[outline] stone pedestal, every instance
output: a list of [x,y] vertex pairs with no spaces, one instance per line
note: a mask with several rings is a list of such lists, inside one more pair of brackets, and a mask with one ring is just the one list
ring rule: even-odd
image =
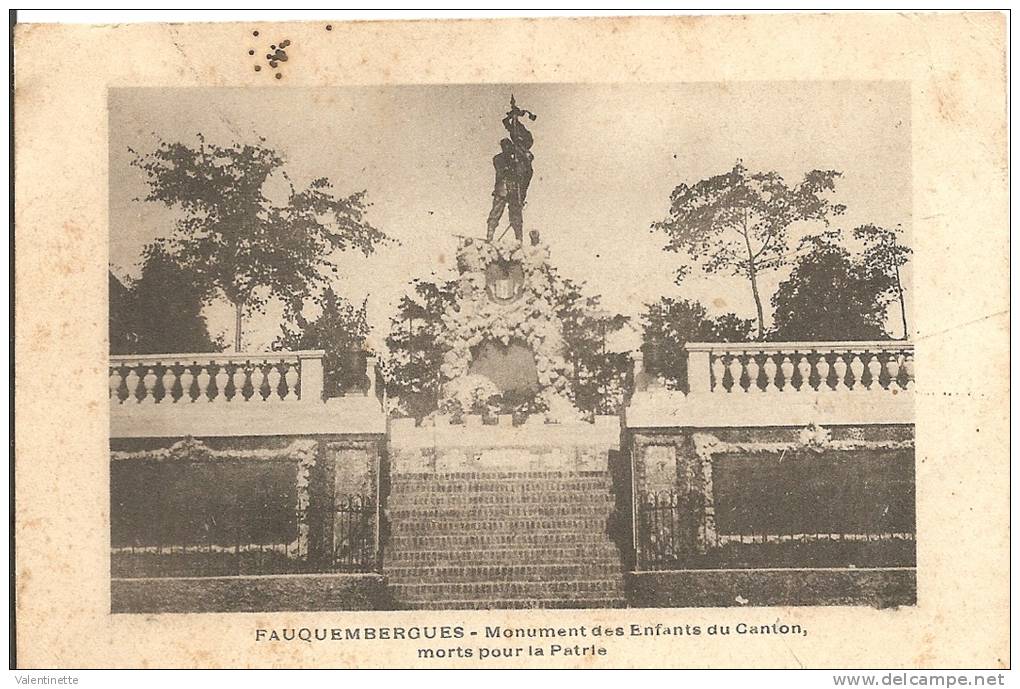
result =
[[578,422],[566,424],[528,423],[522,426],[501,425],[469,425],[438,422],[433,426],[414,426],[412,419],[392,421],[389,444],[391,473],[396,474],[447,473],[475,473],[517,471],[546,471],[573,472],[606,471],[608,464],[608,453],[619,449],[620,427],[618,416],[596,417],[595,423]]

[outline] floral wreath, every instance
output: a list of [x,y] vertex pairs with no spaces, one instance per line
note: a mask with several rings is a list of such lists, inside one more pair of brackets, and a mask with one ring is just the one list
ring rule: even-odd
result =
[[[572,402],[568,373],[570,369],[563,355],[565,345],[557,312],[553,280],[548,270],[549,249],[545,244],[530,245],[519,242],[500,244],[479,240],[466,239],[460,245],[457,258],[460,275],[457,285],[458,301],[443,314],[444,331],[440,339],[446,350],[441,368],[444,401],[456,400],[458,387],[455,382],[468,376],[474,348],[488,340],[508,346],[513,339],[526,343],[534,354],[539,386],[535,402],[554,422],[571,420],[580,417]],[[524,276],[520,298],[508,303],[498,303],[489,297],[487,290],[486,268],[496,262],[520,265]]]

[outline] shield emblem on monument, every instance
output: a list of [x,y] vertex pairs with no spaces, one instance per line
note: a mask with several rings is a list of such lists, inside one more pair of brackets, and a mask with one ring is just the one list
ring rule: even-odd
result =
[[523,270],[519,262],[506,262],[499,261],[489,264],[486,270],[487,291],[492,299],[498,302],[508,302],[518,297],[522,293],[524,278]]
[[497,300],[510,300],[514,295],[513,284],[510,279],[500,279],[493,282],[493,291],[494,295]]

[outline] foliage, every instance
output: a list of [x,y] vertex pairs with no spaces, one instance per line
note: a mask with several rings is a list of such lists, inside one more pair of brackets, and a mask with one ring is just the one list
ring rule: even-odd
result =
[[[534,356],[539,388],[536,394],[550,413],[555,409],[561,413],[568,405],[559,404],[559,398],[568,399],[572,408],[569,372],[570,368],[564,356],[565,346],[557,316],[554,282],[548,268],[548,248],[543,244],[531,245],[517,242],[502,245],[468,239],[463,242],[458,251],[458,266],[461,272],[457,282],[457,301],[444,312],[439,341],[444,350],[440,374],[445,385],[468,374],[475,349],[486,342],[497,342],[507,346],[513,340],[527,344]],[[519,265],[523,275],[523,283],[520,296],[510,303],[495,303],[487,292],[486,268],[493,263]]]
[[[239,350],[242,312],[263,309],[270,297],[277,296],[292,304],[299,304],[325,283],[324,269],[338,270],[330,258],[334,252],[356,249],[367,255],[388,238],[364,219],[367,204],[364,190],[342,198],[335,195],[329,179],[319,178],[299,190],[286,175],[284,158],[260,139],[257,145],[235,143],[229,147],[210,143],[199,133],[197,145],[162,141],[152,153],[135,154],[132,164],[144,172],[150,189],[144,200],[162,203],[181,212],[174,234],[165,241],[167,250],[193,273],[199,282],[217,288],[236,309],[235,348]],[[289,188],[285,204],[272,203],[265,195],[269,179],[284,180]]]
[[110,354],[191,353],[213,352],[222,350],[222,343],[210,337],[202,308],[211,291],[185,269],[157,243],[144,248],[141,275],[125,287],[111,273],[110,310]]
[[415,279],[413,295],[405,295],[400,299],[397,315],[391,319],[391,329],[386,341],[390,354],[384,364],[388,396],[396,399],[403,408],[402,413],[421,419],[438,407],[440,393],[440,367],[443,360],[444,348],[438,343],[443,326],[442,315],[454,304],[456,293],[456,281],[431,282]]
[[730,312],[713,318],[708,317],[706,308],[696,301],[662,297],[659,301],[649,305],[642,317],[644,328],[642,351],[644,355],[645,369],[648,374],[662,377],[669,388],[684,389],[687,382],[687,356],[685,345],[689,342],[740,342],[749,340],[754,326],[752,320],[739,318]]
[[782,282],[772,299],[775,311],[770,339],[781,341],[835,341],[888,339],[884,326],[886,308],[893,284],[889,276],[859,258],[855,258],[839,244],[840,232],[830,231],[806,237],[800,243],[800,255],[788,279]]
[[[584,295],[583,284],[564,278],[543,260],[533,273],[535,294],[543,295],[548,301],[539,306],[531,299],[530,313],[545,313],[562,327],[562,353],[567,391],[577,408],[586,413],[614,413],[623,401],[624,374],[629,368],[629,354],[604,351],[604,337],[619,329],[628,319],[601,311],[599,297]],[[386,341],[391,354],[386,363],[388,394],[401,400],[402,413],[420,418],[436,410],[440,403],[441,367],[451,344],[443,317],[457,305],[457,290],[463,279],[435,283],[421,280],[415,281],[414,295],[401,298],[397,316],[391,320],[391,331]],[[534,414],[551,412],[549,401],[529,395],[505,393],[499,398],[498,413],[513,413],[518,419]],[[490,256],[462,256],[462,269],[484,276],[483,267]],[[509,342],[512,336],[505,326],[496,334]],[[484,290],[484,283],[474,277],[471,285]],[[486,309],[487,300],[479,299],[478,308]],[[562,416],[565,410],[560,406],[556,413]],[[521,306],[530,302],[522,296]]]
[[898,236],[901,231],[898,227],[890,229],[882,228],[872,224],[865,224],[854,229],[853,236],[864,243],[863,264],[873,271],[877,271],[888,279],[890,286],[900,304],[903,333],[903,338],[907,339],[909,334],[905,306],[904,293],[899,270],[909,259],[912,250],[898,242]]
[[346,299],[336,294],[332,287],[327,287],[320,296],[313,297],[313,301],[320,310],[320,314],[313,320],[308,320],[299,312],[290,312],[290,321],[281,325],[282,334],[276,340],[276,347],[286,350],[325,350],[323,365],[324,387],[326,397],[336,397],[352,389],[365,389],[367,385],[365,367],[366,338],[370,330],[367,320],[365,302],[357,307]]
[[565,358],[572,369],[571,384],[573,397],[577,408],[589,414],[615,414],[623,404],[626,375],[630,367],[630,352],[614,352],[606,349],[607,337],[625,326],[629,320],[626,316],[607,312],[601,309],[601,296],[584,296],[582,283],[560,277],[552,269],[557,315],[562,325],[563,339],[566,345]]
[[652,224],[652,231],[663,231],[669,238],[665,250],[686,254],[700,263],[706,272],[730,271],[733,275],[746,277],[750,283],[755,303],[759,338],[764,336],[764,315],[757,279],[762,272],[776,269],[785,263],[790,225],[802,221],[828,221],[829,216],[841,214],[845,209],[842,205],[831,203],[825,196],[835,190],[835,180],[841,173],[831,170],[812,170],[797,184],[790,186],[775,171],[751,172],[739,160],[730,171],[692,184],[681,183],[671,194],[669,215],[666,219]]

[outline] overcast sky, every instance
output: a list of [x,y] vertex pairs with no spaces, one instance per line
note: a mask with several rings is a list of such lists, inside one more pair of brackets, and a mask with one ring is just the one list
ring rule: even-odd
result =
[[[497,151],[509,95],[539,116],[530,126],[535,137],[535,173],[525,211],[525,229],[538,229],[551,247],[552,259],[564,275],[586,282],[590,292],[602,294],[606,307],[632,316],[662,295],[699,299],[713,312],[731,311],[752,318],[755,308],[747,281],[725,275],[705,276],[696,269],[681,288],[673,284],[674,270],[686,257],[661,251],[665,237],[649,232],[649,224],[667,215],[670,191],[678,184],[725,172],[740,158],[750,168],[776,170],[792,184],[811,168],[841,170],[836,199],[849,207],[836,226],[849,230],[859,224],[902,225],[910,241],[910,88],[902,82],[678,83],[674,84],[545,84],[357,87],[338,89],[111,89],[110,94],[110,265],[117,276],[137,276],[140,252],[147,243],[172,231],[175,215],[162,205],[136,200],[147,192],[143,174],[131,165],[129,149],[151,151],[160,139],[193,143],[198,132],[217,144],[254,143],[259,135],[286,157],[288,175],[300,184],[325,175],[343,195],[366,189],[371,223],[402,242],[366,258],[354,253],[343,258],[336,290],[355,301],[367,297],[374,343],[382,343],[397,301],[412,278],[449,275],[458,234],[484,237],[493,181],[491,158]],[[272,309],[246,326],[245,349],[266,349],[279,332],[279,312]],[[231,311],[221,304],[207,309],[211,331],[227,333],[232,326]],[[762,281],[766,311],[768,298],[783,275],[775,274]]]

